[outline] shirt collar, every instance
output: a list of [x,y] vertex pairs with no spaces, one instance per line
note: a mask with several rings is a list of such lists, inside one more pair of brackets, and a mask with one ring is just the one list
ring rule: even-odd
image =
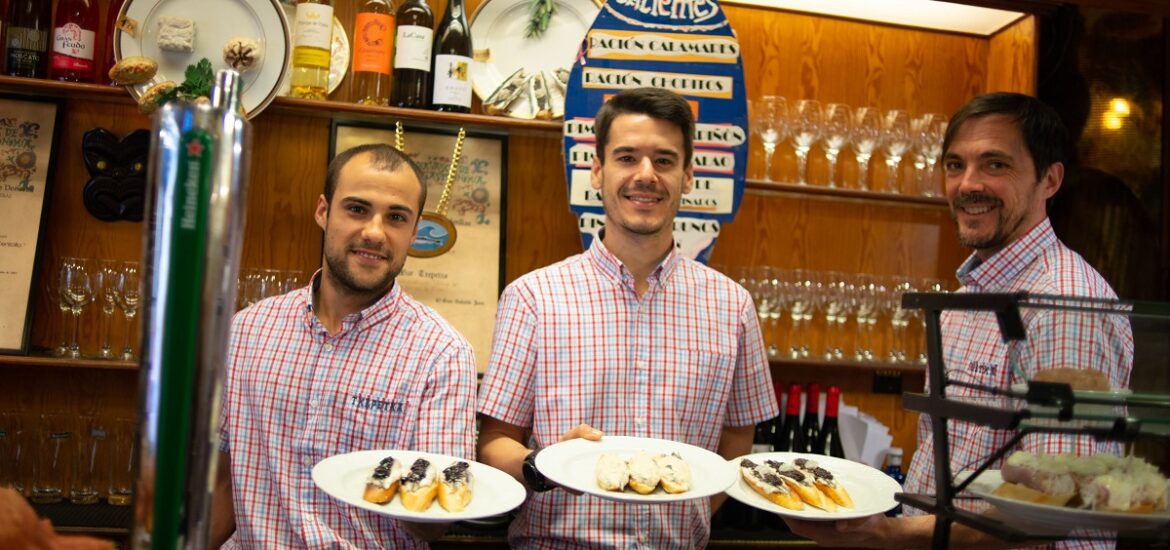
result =
[[1058,242],[1048,217],[1020,238],[1009,244],[986,260],[983,260],[973,253],[957,270],[956,275],[963,285],[981,291],[1009,290],[1012,282],[1047,249]]
[[[612,252],[603,244],[604,228],[602,228],[593,240],[590,248],[585,255],[600,272],[615,282],[628,282],[631,287],[633,286],[632,274]],[[648,280],[656,280],[661,284],[667,281],[679,264],[680,258],[676,247],[672,245],[671,249],[663,260],[649,275]]]
[[[378,300],[363,310],[348,315],[342,319],[342,332],[363,321],[368,325],[380,322],[387,318],[398,309],[401,292],[399,285],[395,281],[390,290]],[[319,326],[320,322],[314,313],[313,302],[313,293],[319,289],[323,275],[322,269],[318,269],[311,278],[309,285],[297,291],[297,305],[305,315],[305,320],[308,327]]]

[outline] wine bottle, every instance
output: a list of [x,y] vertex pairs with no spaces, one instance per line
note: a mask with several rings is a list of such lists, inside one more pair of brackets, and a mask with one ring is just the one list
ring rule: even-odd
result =
[[325,99],[328,92],[328,81],[331,52],[333,9],[331,0],[297,0],[290,96],[309,99]]
[[800,427],[801,384],[793,384],[789,387],[785,414],[782,424],[777,431],[774,451],[787,451],[803,453],[808,453],[808,444],[804,440]]
[[[887,451],[886,460],[887,464],[884,473],[894,479],[899,485],[903,485],[905,481],[905,476],[901,467],[903,456],[903,449],[894,446]],[[902,505],[898,504],[896,507],[886,512],[886,516],[895,517],[902,515]]]
[[62,0],[58,5],[53,27],[52,48],[49,58],[49,78],[55,80],[92,83],[95,79],[98,41],[99,17],[97,0]]
[[772,418],[760,422],[756,424],[753,437],[752,450],[752,454],[771,452],[773,449],[774,434],[776,426],[776,419]]
[[820,419],[818,416],[819,406],[820,386],[816,383],[809,383],[808,388],[804,417],[802,423],[801,429],[804,440],[809,447],[809,452],[823,454],[814,443],[819,439],[820,429]]
[[424,109],[429,107],[430,101],[432,51],[433,41],[433,15],[429,4],[424,0],[407,0],[399,8],[396,15],[397,31],[395,46],[393,80],[393,104],[399,107]]
[[116,40],[117,19],[125,0],[110,0],[106,22],[106,34],[103,40],[104,48],[104,65],[98,68],[97,81],[113,85],[117,85],[108,77],[108,71],[116,63],[115,56],[116,47],[115,38]]
[[391,89],[391,60],[396,30],[394,22],[393,7],[390,0],[363,0],[356,16],[354,31],[355,36],[352,67],[354,82],[355,97],[360,104],[385,106],[389,104]]
[[466,113],[470,112],[472,88],[470,75],[472,47],[471,37],[462,0],[448,0],[448,6],[434,39],[433,83],[431,105],[433,110],[440,111]]
[[47,0],[12,0],[8,10],[7,25],[5,31],[6,57],[6,75],[35,78],[44,78],[46,73],[50,35],[51,2]]
[[838,424],[838,416],[840,393],[840,388],[836,385],[828,387],[825,410],[824,420],[820,430],[820,436],[815,444],[818,453],[843,458],[844,454],[840,439]]

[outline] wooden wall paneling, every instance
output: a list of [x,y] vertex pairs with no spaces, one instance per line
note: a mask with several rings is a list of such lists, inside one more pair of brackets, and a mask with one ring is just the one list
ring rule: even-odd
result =
[[1001,30],[990,38],[987,64],[988,68],[986,91],[1009,91],[1035,95],[1036,89],[1037,56],[1036,52],[1037,34],[1037,23],[1036,16],[1026,16]]
[[582,251],[582,244],[575,215],[569,208],[567,184],[565,180],[561,138],[555,136],[513,133],[508,139],[506,237],[505,258],[505,283],[509,282],[534,269],[545,266]]

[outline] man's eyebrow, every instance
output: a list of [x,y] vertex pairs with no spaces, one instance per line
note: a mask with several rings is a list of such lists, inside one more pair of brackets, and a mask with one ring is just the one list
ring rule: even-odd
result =
[[[352,196],[342,197],[341,202],[344,204],[356,204],[367,207],[367,208],[372,206],[371,202],[363,198]],[[414,215],[414,209],[406,204],[392,204],[387,207],[387,211],[394,212],[406,212]]]
[[[670,156],[674,158],[678,158],[681,156],[677,150],[666,148],[655,149],[655,154]],[[637,148],[630,146],[618,146],[613,149],[612,153],[615,154],[635,152]]]

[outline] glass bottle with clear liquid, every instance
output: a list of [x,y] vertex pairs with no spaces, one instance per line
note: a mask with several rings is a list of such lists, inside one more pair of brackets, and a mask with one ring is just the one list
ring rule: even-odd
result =
[[328,91],[329,68],[331,55],[333,9],[331,0],[298,0],[296,10],[290,96],[308,99],[326,99]]

